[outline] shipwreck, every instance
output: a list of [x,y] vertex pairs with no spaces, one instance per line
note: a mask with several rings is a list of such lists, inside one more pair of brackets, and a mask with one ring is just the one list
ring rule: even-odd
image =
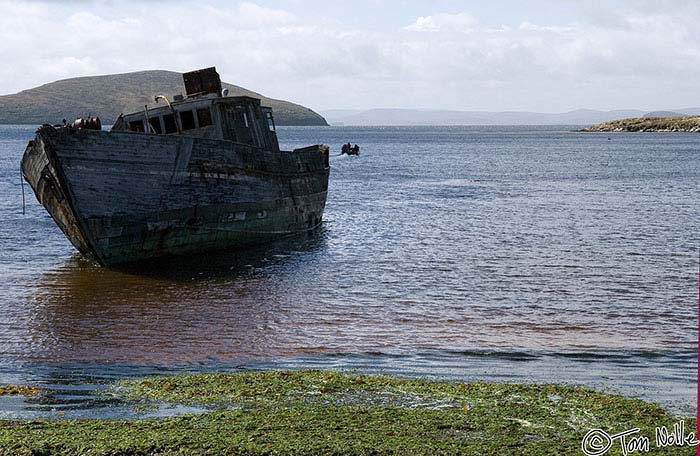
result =
[[214,67],[183,74],[186,95],[176,95],[171,101],[161,95],[155,96],[156,105],[131,114],[121,115],[109,131],[103,131],[98,118],[79,119],[70,124],[41,126],[27,146],[21,162],[23,177],[31,186],[37,198],[77,250],[105,266],[127,263],[158,257],[227,249],[264,242],[314,229],[321,223],[326,202],[329,174],[329,151],[326,145],[314,145],[291,151],[280,151],[272,110],[262,106],[259,99],[242,96],[228,96]]

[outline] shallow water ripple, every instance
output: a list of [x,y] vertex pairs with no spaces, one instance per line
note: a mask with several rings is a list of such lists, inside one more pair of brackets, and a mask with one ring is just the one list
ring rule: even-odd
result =
[[[27,187],[27,214],[22,216],[18,161],[34,128],[0,126],[0,288],[0,366],[20,374],[44,366],[90,365],[159,366],[246,363],[337,355],[350,356],[372,353],[406,356],[419,364],[399,363],[403,373],[440,371],[441,356],[454,352],[541,353],[619,353],[621,361],[606,359],[606,369],[623,368],[629,357],[637,361],[641,389],[678,391],[673,400],[692,405],[696,346],[698,246],[700,242],[700,164],[697,134],[624,134],[608,136],[541,129],[469,127],[361,128],[280,128],[279,137],[286,148],[321,142],[337,146],[348,140],[363,146],[362,156],[332,158],[331,185],[323,228],[312,234],[250,250],[171,260],[120,270],[103,270],[76,254]],[[577,375],[580,359],[551,374],[551,381],[573,381]],[[668,364],[650,363],[639,353],[670,357]],[[507,358],[497,358],[505,368],[520,361]],[[450,357],[449,365],[458,370],[460,364]],[[465,362],[483,363],[482,356]]]

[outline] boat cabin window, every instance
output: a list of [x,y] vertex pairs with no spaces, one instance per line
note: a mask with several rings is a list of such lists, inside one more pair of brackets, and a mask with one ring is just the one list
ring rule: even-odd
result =
[[197,113],[198,123],[200,128],[207,126],[212,125],[212,120],[211,113],[209,109],[210,108],[199,108],[201,109],[197,109]]
[[275,125],[273,115],[271,111],[266,111],[266,116],[269,130],[274,132],[275,130]]
[[176,133],[177,131],[177,127],[175,121],[174,115],[172,114],[167,114],[163,116],[163,122],[166,134]]
[[182,129],[183,130],[191,130],[196,128],[194,116],[194,112],[190,110],[186,111],[179,111]]
[[142,120],[136,120],[138,121],[133,121],[129,122],[129,130],[135,132],[145,132],[144,124]]
[[153,132],[156,134],[162,134],[162,131],[159,117],[155,117],[153,118],[149,118],[149,123]]

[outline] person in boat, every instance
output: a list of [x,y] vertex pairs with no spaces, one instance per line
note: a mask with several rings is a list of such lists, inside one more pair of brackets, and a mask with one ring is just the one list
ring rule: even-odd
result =
[[359,155],[360,149],[358,145],[356,143],[352,149],[353,154],[358,155]]
[[347,154],[349,153],[348,144],[343,144],[341,151],[341,155],[343,154]]

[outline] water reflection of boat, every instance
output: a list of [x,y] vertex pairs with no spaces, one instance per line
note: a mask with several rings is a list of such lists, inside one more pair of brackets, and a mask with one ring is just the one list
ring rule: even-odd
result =
[[220,79],[214,68],[184,74],[187,98],[175,98],[172,103],[162,96],[156,96],[156,101],[163,99],[167,105],[120,116],[110,132],[102,131],[99,120],[80,119],[69,126],[42,126],[28,145],[21,163],[23,174],[39,200],[75,247],[82,253],[105,265],[113,265],[176,254],[180,255],[260,243],[313,229],[321,223],[326,201],[329,173],[328,146],[315,145],[288,152],[280,151],[271,109],[261,106],[259,98],[229,97],[222,93]]
[[31,343],[17,348],[16,359],[62,364],[88,362],[156,365],[202,363],[213,361],[239,362],[248,359],[276,356],[296,345],[287,339],[294,336],[280,329],[282,316],[307,304],[289,299],[288,289],[299,274],[316,262],[308,258],[324,253],[324,231],[316,231],[306,236],[284,239],[261,246],[237,250],[236,255],[217,253],[189,261],[177,258],[173,261],[160,260],[149,266],[140,264],[118,269],[100,267],[76,254],[59,267],[43,274],[32,286],[31,294],[23,305],[30,316],[21,331]]

